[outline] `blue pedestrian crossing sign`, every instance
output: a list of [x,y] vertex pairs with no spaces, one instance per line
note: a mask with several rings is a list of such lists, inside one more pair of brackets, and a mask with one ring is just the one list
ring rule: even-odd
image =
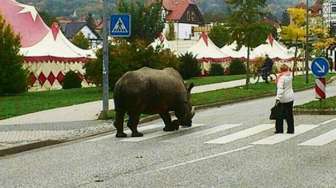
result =
[[317,57],[319,58],[315,58],[312,62],[311,68],[312,72],[316,77],[321,78],[327,75],[329,71],[329,63],[327,59],[322,57]]
[[115,14],[111,16],[110,29],[110,33],[112,37],[130,37],[131,35],[131,15],[127,14]]

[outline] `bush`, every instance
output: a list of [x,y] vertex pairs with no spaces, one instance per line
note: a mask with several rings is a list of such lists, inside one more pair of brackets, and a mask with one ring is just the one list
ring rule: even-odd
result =
[[196,58],[192,53],[186,53],[186,54],[182,56],[179,58],[181,62],[179,69],[180,74],[181,74],[184,79],[189,79],[193,77],[199,76],[201,72],[201,68],[200,64]]
[[[139,40],[128,43],[122,40],[114,46],[110,45],[109,68],[109,80],[110,88],[114,88],[114,86],[117,81],[122,75],[128,71],[132,71],[144,67],[148,67],[158,69],[162,69],[167,67],[171,67],[178,70],[180,63],[179,59],[169,50],[155,50],[151,47],[147,47],[146,43]],[[102,49],[98,50],[96,56],[98,58],[86,64],[84,67],[86,71],[86,76],[89,80],[93,82],[98,86],[100,86],[102,82],[102,70],[103,54]]]
[[224,68],[220,65],[222,64],[211,64],[210,70],[209,73],[210,76],[217,76],[224,75]]
[[15,35],[11,28],[5,21],[0,14],[0,95],[4,95],[21,93],[27,91],[27,84],[28,72],[22,68],[23,61],[23,57],[19,53],[21,45],[20,42],[20,37],[17,35]]
[[234,75],[245,74],[246,72],[246,68],[243,62],[238,59],[234,59],[230,64],[229,69],[229,73],[230,75]]
[[81,83],[82,81],[76,72],[72,71],[70,71],[66,73],[64,78],[63,85],[63,89],[67,89],[80,88],[82,87]]

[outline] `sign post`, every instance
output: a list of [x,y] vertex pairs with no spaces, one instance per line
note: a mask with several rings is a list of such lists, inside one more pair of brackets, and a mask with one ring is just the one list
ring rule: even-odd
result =
[[106,119],[109,108],[109,77],[108,79],[109,71],[109,55],[108,50],[109,52],[108,39],[108,18],[107,14],[108,14],[107,10],[106,10],[108,6],[107,5],[107,0],[103,0],[104,11],[103,24],[104,24],[103,31],[103,66],[102,70],[103,78],[103,98],[102,96],[103,104],[103,109],[102,111],[104,119],[105,117]]
[[326,99],[326,81],[325,76],[328,74],[329,70],[329,63],[327,59],[322,57],[318,57],[313,60],[311,67],[312,72],[316,78],[315,83],[316,83],[315,86],[316,98],[320,100],[320,105],[321,107],[322,100]]
[[110,24],[109,25],[108,18],[108,13],[106,9],[107,5],[107,0],[103,0],[104,12],[104,21],[103,42],[103,72],[102,70],[103,78],[103,110],[102,112],[105,119],[107,117],[107,113],[109,109],[109,48],[108,37],[109,33],[110,33],[112,37],[130,37],[131,35],[131,16],[128,14],[120,14],[112,15]]

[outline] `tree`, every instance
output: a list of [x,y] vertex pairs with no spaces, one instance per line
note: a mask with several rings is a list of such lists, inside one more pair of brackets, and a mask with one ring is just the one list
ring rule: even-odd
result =
[[40,11],[42,12],[39,12],[39,14],[45,23],[49,26],[51,26],[54,22],[58,22],[57,21],[56,17],[53,16],[44,11]]
[[228,31],[230,36],[229,39],[228,44],[236,43],[239,50],[242,46],[246,46],[247,48],[246,78],[246,86],[248,87],[250,80],[250,50],[264,43],[271,32],[273,28],[269,24],[264,22],[264,16],[266,15],[264,9],[266,5],[266,0],[226,0],[232,10],[228,18]]
[[175,33],[175,29],[174,24],[173,22],[169,22],[168,24],[169,28],[165,35],[166,35],[167,39],[167,40],[172,41],[170,40],[175,40],[176,38]]
[[86,38],[85,37],[83,33],[82,32],[78,32],[80,33],[76,34],[72,41],[75,45],[83,49],[88,49],[90,45],[89,42],[90,41]]
[[23,57],[19,54],[21,45],[20,42],[20,37],[13,32],[9,24],[8,25],[0,14],[0,95],[13,94],[21,93],[27,90],[27,72],[22,68],[23,61]]
[[282,13],[281,24],[283,26],[288,26],[290,23],[290,18],[287,10],[286,10]]
[[310,30],[314,38],[313,45],[314,49],[312,53],[316,56],[328,56],[326,49],[328,48],[336,42],[335,38],[331,36],[331,31],[330,33],[331,28],[327,27],[324,23],[323,25],[323,18],[319,18],[311,28]]
[[226,26],[222,24],[215,24],[217,25],[213,26],[209,34],[209,36],[214,43],[219,47],[221,48],[227,43],[228,43],[230,36],[228,32],[228,30]]
[[143,40],[148,44],[150,44],[164,28],[164,22],[162,14],[161,4],[159,0],[149,6],[145,6],[143,2],[136,1],[132,2],[123,1],[121,0],[118,5],[119,12],[129,12],[132,17],[132,34],[129,40],[133,41],[137,39]]
[[305,21],[306,13],[305,9],[299,8],[290,8],[289,7],[288,12],[292,21],[291,22],[288,26],[282,26],[281,30],[281,34],[282,40],[283,40],[291,46],[295,47],[294,61],[293,72],[293,77],[294,75],[296,70],[297,64],[298,48],[303,45],[303,43],[305,40],[305,27],[306,23]]
[[91,29],[95,29],[96,27],[95,19],[93,17],[91,13],[89,13],[86,18],[86,22]]

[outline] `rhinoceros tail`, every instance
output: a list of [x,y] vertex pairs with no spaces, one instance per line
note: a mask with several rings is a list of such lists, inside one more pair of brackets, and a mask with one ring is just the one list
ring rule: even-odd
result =
[[113,93],[114,102],[115,108],[116,111],[121,110],[123,108],[122,95],[121,96],[122,92],[122,84],[116,83]]

